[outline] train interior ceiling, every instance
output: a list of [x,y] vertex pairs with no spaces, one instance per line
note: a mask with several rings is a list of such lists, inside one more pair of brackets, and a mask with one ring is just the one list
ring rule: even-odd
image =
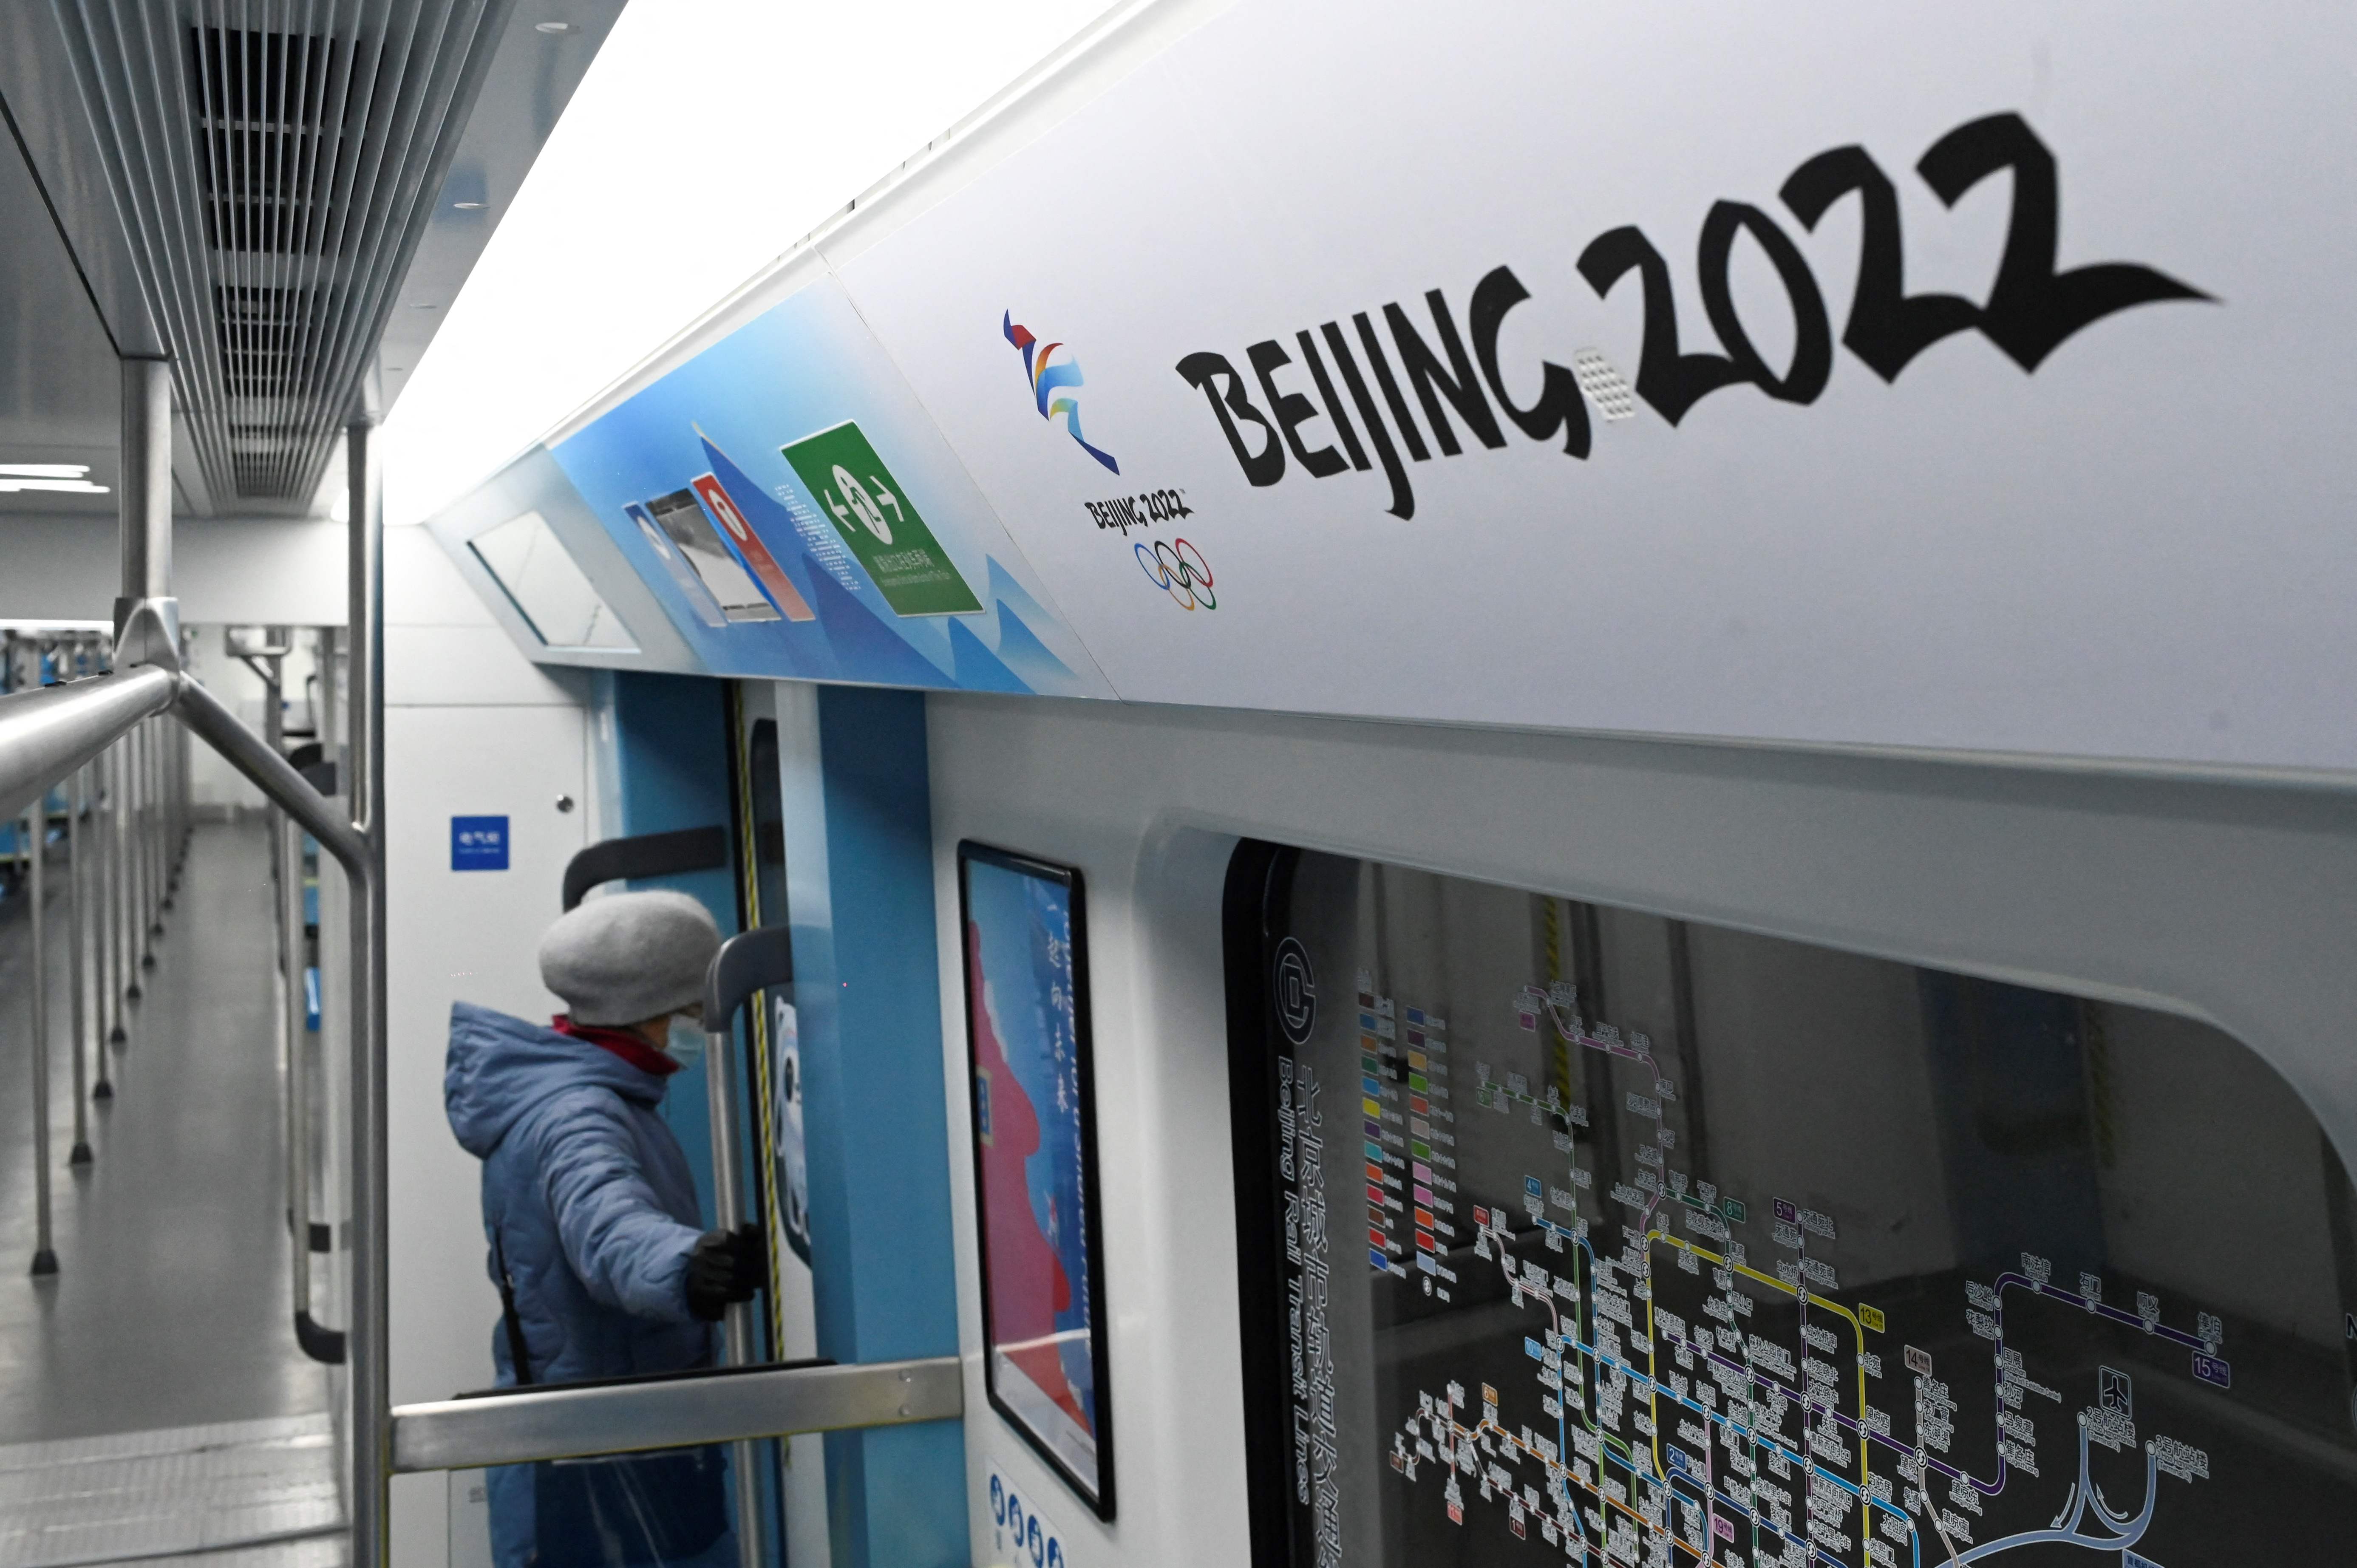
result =
[[1580,1568],[2155,1568],[2332,1558],[2357,1530],[2356,747],[2337,670],[2357,663],[2343,510],[2357,318],[2339,286],[2357,207],[2316,130],[2343,118],[2357,16],[2215,5],[1907,16],[1839,0],[1764,13],[1198,0],[821,7],[743,0],[60,0],[0,11],[0,1568],[1090,1568],[1572,1563]]

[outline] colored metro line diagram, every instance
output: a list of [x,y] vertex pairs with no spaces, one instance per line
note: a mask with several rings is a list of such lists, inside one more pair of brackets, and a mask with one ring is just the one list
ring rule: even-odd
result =
[[[1988,1281],[1964,1280],[1955,1299],[1907,1303],[1908,1325],[1843,1289],[1838,1218],[1781,1197],[1747,1203],[1678,1168],[1678,1092],[1643,1036],[1581,1019],[1573,986],[1526,987],[1512,1002],[1524,1030],[1608,1069],[1584,1081],[1615,1090],[1609,1110],[1473,1061],[1470,1104],[1456,1101],[1446,1020],[1375,994],[1362,973],[1359,997],[1371,1267],[1457,1313],[1478,1309],[1527,1318],[1518,1349],[1426,1351],[1400,1396],[1387,1458],[1417,1508],[1438,1506],[1450,1526],[1501,1522],[1512,1538],[1589,1568],[1616,1564],[1890,1568],[1976,1563],[2038,1546],[2084,1547],[2130,1568],[2176,1568],[2139,1552],[2169,1509],[2185,1509],[2211,1474],[2206,1452],[2137,1422],[2136,1388],[2169,1376],[2213,1399],[2233,1384],[2218,1317],[2196,1313],[2190,1331],[2151,1292],[2136,1291],[2133,1309],[2107,1299],[2102,1277],[2058,1280],[2049,1261],[2028,1253]],[[1522,1173],[1519,1208],[1462,1201],[1459,1138],[1519,1124],[1553,1162]],[[1756,1259],[1737,1231],[1764,1222],[1766,1246]],[[1578,1213],[1582,1194],[1609,1216],[1593,1221]],[[2186,1395],[2148,1402],[2182,1411]]]

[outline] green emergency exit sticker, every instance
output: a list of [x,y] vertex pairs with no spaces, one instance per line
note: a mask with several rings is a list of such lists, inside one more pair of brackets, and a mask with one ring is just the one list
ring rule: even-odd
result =
[[782,447],[783,455],[824,510],[897,616],[978,613],[983,607],[899,485],[855,422],[846,422]]

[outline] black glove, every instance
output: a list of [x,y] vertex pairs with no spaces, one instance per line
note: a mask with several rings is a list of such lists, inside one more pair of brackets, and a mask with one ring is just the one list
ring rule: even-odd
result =
[[724,1317],[727,1305],[750,1301],[768,1278],[767,1242],[757,1225],[748,1221],[733,1232],[718,1230],[703,1233],[690,1252],[683,1285],[688,1310],[698,1320],[716,1323]]

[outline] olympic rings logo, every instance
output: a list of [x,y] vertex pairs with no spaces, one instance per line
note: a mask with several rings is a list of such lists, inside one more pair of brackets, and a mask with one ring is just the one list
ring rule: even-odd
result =
[[1134,551],[1149,580],[1189,612],[1199,607],[1216,610],[1217,601],[1211,592],[1214,578],[1198,548],[1181,537],[1168,542],[1157,541],[1150,549],[1143,541],[1134,544]]

